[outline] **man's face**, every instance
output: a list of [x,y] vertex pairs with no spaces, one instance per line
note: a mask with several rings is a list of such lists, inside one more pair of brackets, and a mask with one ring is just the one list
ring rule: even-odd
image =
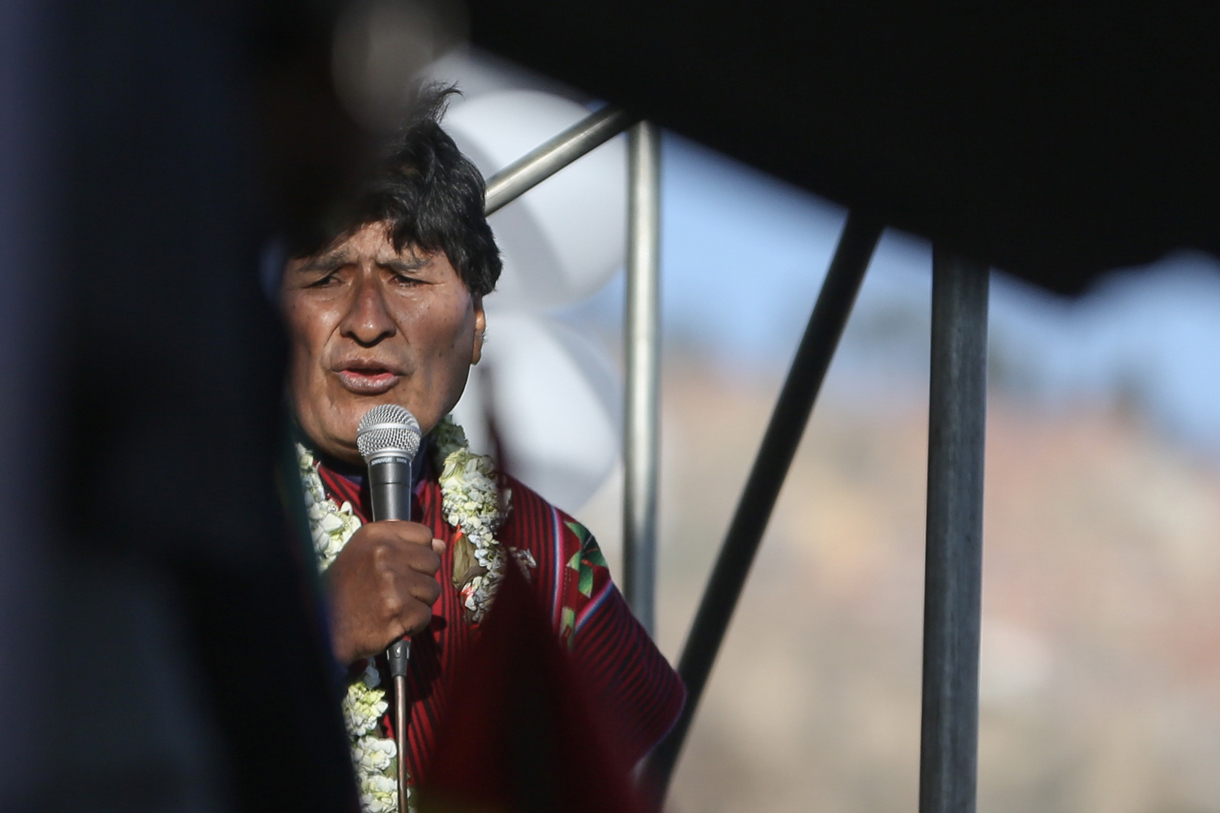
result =
[[465,387],[470,365],[478,362],[485,323],[481,300],[472,296],[443,252],[422,255],[409,246],[401,253],[394,250],[385,223],[372,223],[314,256],[289,261],[282,284],[282,301],[291,341],[290,388],[300,426],[321,451],[356,465],[362,462],[356,446],[356,427],[366,411],[377,404],[396,403],[412,411],[426,434],[453,408]]

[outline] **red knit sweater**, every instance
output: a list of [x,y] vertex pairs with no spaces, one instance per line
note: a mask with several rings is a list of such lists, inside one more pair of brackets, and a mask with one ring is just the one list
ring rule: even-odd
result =
[[[551,618],[556,635],[568,643],[589,681],[592,698],[606,712],[603,716],[618,730],[611,732],[632,762],[642,757],[666,734],[678,717],[686,696],[680,679],[633,616],[611,578],[594,539],[585,528],[518,481],[507,478],[512,493],[510,512],[495,537],[507,548],[529,551],[538,566],[530,569],[532,587]],[[438,578],[442,590],[429,629],[413,637],[408,682],[411,707],[408,762],[414,784],[422,781],[436,737],[439,714],[444,701],[446,678],[468,651],[475,629],[465,619],[460,595],[452,580],[454,542],[458,531],[443,520],[441,490],[434,476],[425,476],[415,488],[412,516],[447,544]],[[367,489],[321,464],[318,469],[326,492],[340,504],[347,500],[363,521],[368,522]]]

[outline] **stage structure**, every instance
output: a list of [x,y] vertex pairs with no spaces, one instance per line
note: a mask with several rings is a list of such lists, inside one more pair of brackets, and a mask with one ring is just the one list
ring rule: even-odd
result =
[[[988,287],[989,267],[934,249],[932,318],[919,813],[966,813],[975,809],[977,774],[978,696]],[[629,158],[627,295],[624,338],[627,379],[624,442],[624,592],[636,616],[651,633],[654,629],[657,514],[660,329],[659,292],[660,129],[609,105],[549,140],[487,180],[486,211],[489,215],[613,137],[629,130]],[[776,404],[683,649],[677,669],[688,690],[687,705],[675,727],[649,758],[643,776],[658,800],[663,801],[684,742],[773,509],[885,224],[853,211],[848,216],[817,301]]]

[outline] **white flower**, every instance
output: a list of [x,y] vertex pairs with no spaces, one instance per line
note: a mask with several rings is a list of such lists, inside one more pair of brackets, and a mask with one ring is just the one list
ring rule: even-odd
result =
[[360,789],[362,806],[366,813],[392,813],[397,807],[397,782],[381,774],[371,774],[360,777]]
[[[398,782],[389,774],[396,751],[393,741],[367,736],[358,739],[352,744],[353,762],[357,776],[361,799],[361,805],[365,813],[394,813],[397,808]],[[406,792],[409,810],[411,808],[411,790],[408,785]]]
[[384,690],[368,688],[363,680],[358,680],[350,684],[343,701],[343,710],[348,729],[354,734],[361,734],[375,729],[388,708]]
[[482,619],[499,582],[505,561],[500,544],[494,537],[494,531],[501,525],[511,492],[500,493],[495,478],[494,466],[490,458],[470,452],[463,432],[450,418],[446,418],[432,433],[443,503],[442,510],[446,521],[461,530],[474,547],[474,559],[489,573],[472,581],[463,604],[471,613],[472,619],[476,624]]
[[300,444],[296,445],[311,535],[320,570],[325,571],[361,525],[360,519],[355,515],[350,502],[345,502],[340,506],[327,496],[318,471],[318,463],[312,454]]
[[359,772],[370,775],[374,772],[383,772],[389,769],[397,752],[395,743],[391,739],[369,736],[357,738],[351,746],[353,762]]

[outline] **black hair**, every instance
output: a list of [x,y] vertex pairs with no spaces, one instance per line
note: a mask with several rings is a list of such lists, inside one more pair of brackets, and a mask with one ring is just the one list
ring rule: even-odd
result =
[[484,212],[485,184],[481,173],[439,125],[451,96],[458,93],[457,87],[429,83],[416,89],[409,115],[380,159],[375,164],[370,178],[360,195],[353,215],[338,235],[350,234],[366,224],[386,221],[391,241],[399,252],[410,245],[426,253],[443,251],[471,293],[478,297],[492,292],[502,270],[499,251]]

